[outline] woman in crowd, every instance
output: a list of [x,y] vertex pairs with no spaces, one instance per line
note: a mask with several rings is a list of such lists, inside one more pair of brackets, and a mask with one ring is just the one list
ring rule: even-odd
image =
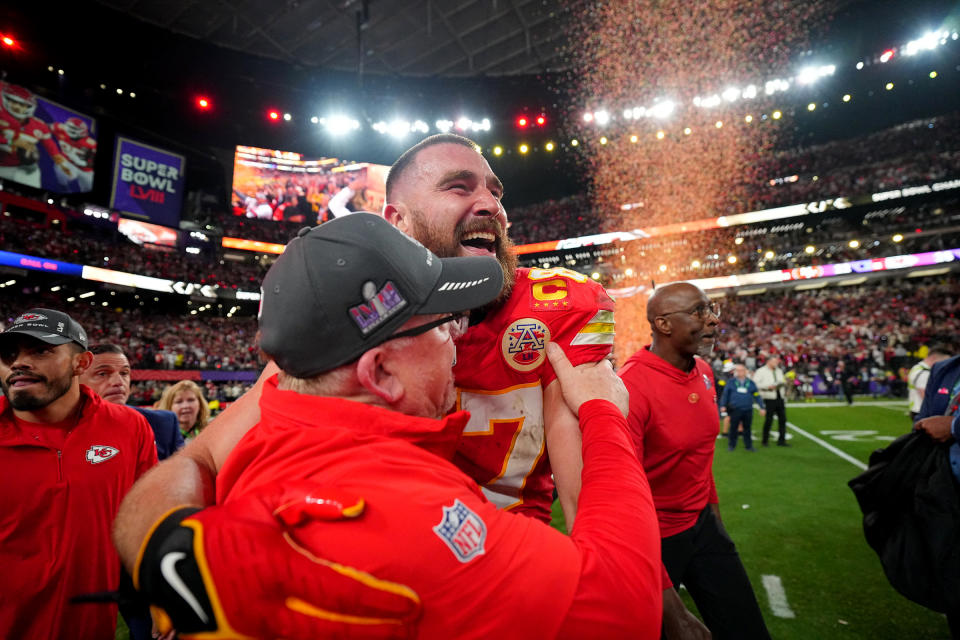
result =
[[166,388],[157,404],[157,408],[172,411],[176,414],[179,421],[180,430],[186,440],[192,440],[208,424],[210,415],[210,409],[201,389],[197,384],[189,380],[183,380]]

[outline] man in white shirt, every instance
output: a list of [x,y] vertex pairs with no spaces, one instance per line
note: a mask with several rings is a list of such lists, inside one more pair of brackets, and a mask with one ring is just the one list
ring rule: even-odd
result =
[[771,355],[764,365],[755,372],[753,379],[765,404],[766,415],[764,420],[762,440],[761,444],[766,447],[769,442],[770,431],[774,415],[777,416],[779,434],[777,445],[785,447],[790,446],[786,441],[785,389],[786,385],[784,373],[779,367],[780,358],[775,355]]

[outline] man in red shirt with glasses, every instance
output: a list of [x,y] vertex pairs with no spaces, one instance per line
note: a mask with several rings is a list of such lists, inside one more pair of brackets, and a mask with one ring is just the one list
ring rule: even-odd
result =
[[[710,365],[702,358],[712,351],[717,335],[720,310],[698,287],[688,283],[673,283],[658,288],[648,302],[647,317],[652,329],[652,343],[629,358],[619,373],[631,395],[628,422],[636,451],[650,482],[660,526],[664,596],[663,629],[665,637],[732,638],[744,639],[769,638],[755,595],[735,547],[722,525],[711,465],[720,424],[716,389]],[[709,633],[684,606],[676,591],[670,587],[684,583],[702,615]]]

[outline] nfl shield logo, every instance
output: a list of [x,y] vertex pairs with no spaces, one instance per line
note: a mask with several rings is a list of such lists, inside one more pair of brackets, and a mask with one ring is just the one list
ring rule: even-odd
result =
[[482,519],[459,500],[458,498],[451,507],[443,507],[443,517],[441,522],[432,529],[440,539],[444,541],[461,563],[465,563],[484,553],[484,544],[486,536],[486,527]]

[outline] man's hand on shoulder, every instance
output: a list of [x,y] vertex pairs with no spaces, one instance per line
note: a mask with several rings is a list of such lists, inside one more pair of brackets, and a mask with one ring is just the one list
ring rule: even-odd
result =
[[573,367],[560,346],[550,341],[546,348],[547,355],[560,383],[564,399],[570,409],[577,415],[583,403],[593,399],[601,399],[609,401],[616,405],[625,416],[629,409],[629,394],[621,379],[617,376],[608,360]]

